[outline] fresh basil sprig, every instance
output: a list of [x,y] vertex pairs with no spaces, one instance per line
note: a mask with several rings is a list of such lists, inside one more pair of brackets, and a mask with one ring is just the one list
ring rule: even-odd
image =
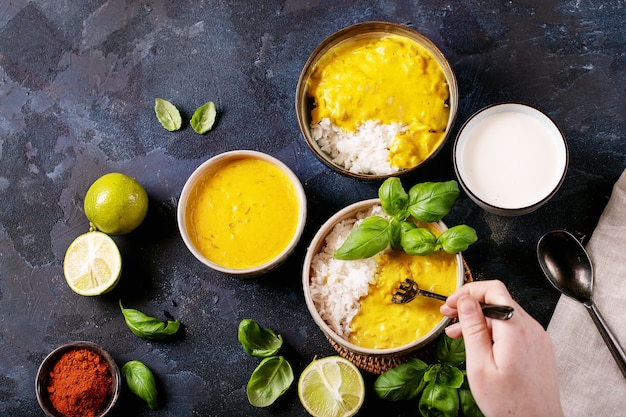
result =
[[169,131],[175,131],[181,128],[182,124],[182,119],[180,113],[178,109],[175,105],[168,101],[164,99],[160,98],[156,98],[154,108],[156,116],[158,120],[165,129]]
[[214,102],[209,101],[197,109],[194,113],[190,121],[190,124],[194,131],[199,134],[203,134],[211,130],[215,121],[217,112]]
[[401,249],[411,255],[427,255],[437,250],[443,250],[448,253],[454,254],[464,251],[478,239],[474,229],[466,225],[455,226],[443,232],[437,238],[429,229],[417,227],[412,219],[424,222],[435,222],[441,220],[451,209],[459,194],[458,183],[453,180],[445,182],[427,182],[414,185],[407,194],[398,177],[391,177],[383,182],[378,193],[383,211],[390,217],[370,216],[353,229],[344,242],[334,253],[335,258],[341,260],[354,260],[368,258],[383,250],[390,245],[394,249]]
[[146,365],[139,361],[134,360],[128,362],[122,366],[121,371],[131,392],[144,400],[151,410],[156,410],[158,406],[157,397],[157,390],[154,375]]
[[294,378],[293,372],[290,364],[283,356],[271,356],[262,360],[261,362],[253,372],[247,386],[247,394],[250,404],[257,407],[265,407],[272,404],[282,395],[287,391],[293,382]]
[[245,319],[240,322],[238,329],[238,339],[246,352],[252,356],[264,358],[275,355],[279,351],[282,346],[283,340],[281,335],[277,335],[272,329],[266,328],[262,328],[256,321],[249,319]]
[[144,339],[153,340],[161,340],[176,333],[180,327],[180,322],[177,320],[169,320],[165,323],[153,317],[147,315],[137,309],[124,308],[120,299],[119,301],[119,305],[124,317],[126,323],[129,329],[137,336]]
[[458,368],[465,362],[465,350],[463,339],[452,339],[444,334],[438,341],[435,356],[435,362],[429,365],[417,358],[412,359],[389,370],[377,378],[374,383],[374,389],[378,397],[392,401],[409,400],[419,397],[418,406],[420,413],[423,417],[437,416],[456,417],[461,409],[465,416],[478,417],[484,417],[475,402],[468,385],[466,372]]

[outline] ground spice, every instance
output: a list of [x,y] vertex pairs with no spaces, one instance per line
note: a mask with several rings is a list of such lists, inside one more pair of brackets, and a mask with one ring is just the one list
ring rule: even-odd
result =
[[49,382],[47,388],[51,402],[55,409],[67,417],[93,417],[104,408],[111,395],[112,381],[111,371],[107,362],[98,354],[88,349],[81,348],[64,353],[55,365],[49,375]]

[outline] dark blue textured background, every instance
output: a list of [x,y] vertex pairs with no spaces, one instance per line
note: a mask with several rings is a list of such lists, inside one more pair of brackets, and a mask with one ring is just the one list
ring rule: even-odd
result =
[[[258,360],[245,354],[237,342],[237,324],[248,317],[282,334],[286,343],[283,353],[292,364],[297,377],[311,358],[335,353],[307,313],[299,282],[304,251],[318,227],[334,212],[352,202],[376,196],[378,184],[361,182],[339,175],[315,159],[302,140],[295,117],[294,94],[300,70],[315,46],[334,31],[364,20],[386,20],[408,25],[427,35],[448,57],[459,81],[460,105],[452,136],[471,114],[489,104],[513,100],[534,106],[551,116],[567,137],[570,153],[569,173],[559,193],[544,207],[521,218],[506,218],[485,213],[463,195],[445,221],[450,224],[467,223],[477,228],[480,241],[464,254],[475,279],[499,278],[506,282],[515,298],[543,324],[547,326],[558,296],[545,281],[535,259],[535,242],[548,230],[564,228],[587,241],[610,195],[611,187],[626,166],[625,117],[626,45],[624,0],[415,1],[275,0],[260,1],[51,1],[3,0],[0,4],[0,416],[41,416],[34,394],[34,378],[39,363],[54,347],[72,340],[89,340],[103,345],[120,364],[133,359],[144,361],[155,373],[159,383],[160,409],[151,413],[139,399],[124,391],[115,415],[192,416],[306,415],[293,388],[270,409],[255,409],[246,401],[245,386]],[[187,177],[204,159],[231,149],[255,149],[277,156],[294,170],[304,185],[309,201],[309,220],[298,250],[283,267],[262,278],[244,281],[207,270],[187,251],[177,231],[175,218],[178,196]],[[62,260],[69,242],[89,228],[81,207],[85,191],[98,176],[116,170],[136,177],[149,192],[151,207],[145,223],[130,235],[116,238],[125,259],[121,283],[111,294],[90,299],[73,294],[63,279]],[[213,131],[200,137],[187,125],[179,132],[164,131],[153,114],[154,97],[164,97],[179,107],[187,120],[196,108],[208,100],[216,102],[220,117]],[[124,304],[160,318],[177,317],[184,325],[181,337],[167,342],[145,342],[128,332],[116,302],[121,298]],[[453,179],[451,140],[432,162],[403,180],[404,184]],[[395,404],[376,400],[371,389],[372,375],[366,375],[368,394],[362,415],[408,416],[417,414],[415,402]]]

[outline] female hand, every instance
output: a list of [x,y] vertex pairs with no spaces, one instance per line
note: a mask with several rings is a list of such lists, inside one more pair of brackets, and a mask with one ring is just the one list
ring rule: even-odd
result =
[[[446,303],[441,307],[441,313],[449,317],[458,317],[459,321],[446,329],[447,335],[454,338],[463,337],[466,350],[466,366],[468,379],[471,391],[481,411],[487,416],[522,416],[526,417],[539,416],[554,417],[563,416],[559,395],[558,378],[553,347],[549,336],[540,324],[529,315],[515,302],[502,282],[494,280],[474,282],[464,285],[447,299]],[[509,305],[515,309],[513,317],[506,321],[486,319],[481,311],[479,302]]]

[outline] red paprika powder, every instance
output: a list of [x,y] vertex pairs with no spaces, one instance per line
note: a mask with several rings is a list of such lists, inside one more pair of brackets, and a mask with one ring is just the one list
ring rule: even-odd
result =
[[108,363],[98,354],[88,349],[82,348],[69,351],[63,354],[54,366],[50,373],[47,388],[51,402],[55,409],[66,417],[93,417],[105,407],[112,393],[112,377]]

